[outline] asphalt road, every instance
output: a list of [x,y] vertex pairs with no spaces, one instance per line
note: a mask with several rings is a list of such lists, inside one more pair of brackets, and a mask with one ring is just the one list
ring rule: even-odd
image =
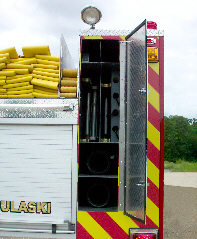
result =
[[165,173],[164,180],[165,184],[164,189],[164,239],[172,238],[175,239],[183,239],[187,238],[196,239],[197,237],[197,173]]

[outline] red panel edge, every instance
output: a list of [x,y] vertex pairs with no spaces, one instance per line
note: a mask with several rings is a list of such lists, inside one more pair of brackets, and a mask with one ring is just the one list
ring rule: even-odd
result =
[[164,38],[163,36],[159,38],[160,40],[160,122],[161,126],[160,133],[160,223],[159,238],[162,239],[163,239],[163,217],[164,199]]

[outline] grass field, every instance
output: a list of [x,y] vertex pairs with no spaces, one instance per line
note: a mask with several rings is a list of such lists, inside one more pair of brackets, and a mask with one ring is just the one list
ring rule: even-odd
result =
[[169,170],[173,172],[197,172],[197,162],[191,162],[191,163],[186,161],[180,160],[175,163],[166,161],[164,163],[164,168]]

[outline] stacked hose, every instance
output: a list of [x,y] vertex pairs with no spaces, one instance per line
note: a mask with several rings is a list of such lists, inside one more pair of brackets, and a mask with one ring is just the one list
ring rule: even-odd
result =
[[[15,47],[7,48],[0,51],[0,98],[58,98],[59,70],[59,62],[60,58],[57,56],[51,56],[49,46],[45,45],[39,46],[28,46],[22,47],[23,55],[21,58],[17,53]],[[77,70],[71,69],[63,69],[63,75],[61,91],[61,97],[76,97],[77,75]]]
[[0,63],[1,61],[0,70],[0,97],[3,98],[33,98],[32,91],[33,93],[33,87],[31,84],[32,77],[31,74],[33,70],[33,66],[30,64],[24,64],[22,63],[23,59],[19,58],[19,57],[16,51],[15,47],[12,47],[1,50],[0,51]]
[[62,97],[71,98],[76,98],[77,88],[77,69],[66,69],[64,68],[62,72],[62,76],[63,76],[61,80],[60,96]]

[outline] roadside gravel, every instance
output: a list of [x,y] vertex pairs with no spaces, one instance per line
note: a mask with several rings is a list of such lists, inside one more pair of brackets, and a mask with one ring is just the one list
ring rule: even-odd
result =
[[187,187],[173,186],[165,185],[164,188],[164,239],[172,238],[175,239],[193,238],[197,238],[197,188]]

